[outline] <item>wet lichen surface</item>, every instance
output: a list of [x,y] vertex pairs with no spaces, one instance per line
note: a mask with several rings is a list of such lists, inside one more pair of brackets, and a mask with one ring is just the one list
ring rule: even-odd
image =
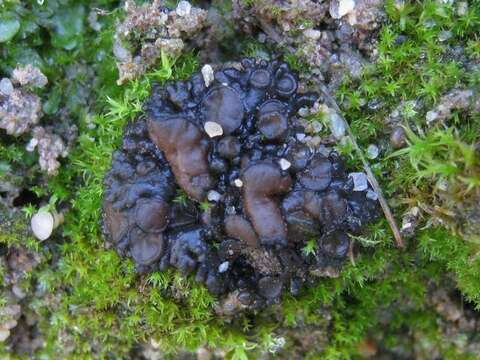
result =
[[[204,283],[215,295],[236,294],[241,307],[256,308],[279,301],[284,290],[297,295],[304,284],[312,283],[316,277],[338,271],[348,255],[350,246],[349,234],[358,234],[364,225],[378,215],[377,203],[370,188],[356,186],[338,154],[325,148],[313,149],[302,142],[304,128],[296,115],[301,107],[313,105],[318,97],[316,93],[299,93],[297,76],[284,63],[276,60],[269,62],[244,57],[238,66],[216,70],[213,82],[207,87],[201,73],[194,74],[190,79],[155,88],[145,107],[146,113],[125,128],[122,147],[113,154],[112,168],[105,177],[104,228],[108,238],[120,253],[133,257],[139,271],[163,270],[171,266],[187,274],[194,274],[197,281]],[[313,243],[312,251],[305,251],[306,246]]]

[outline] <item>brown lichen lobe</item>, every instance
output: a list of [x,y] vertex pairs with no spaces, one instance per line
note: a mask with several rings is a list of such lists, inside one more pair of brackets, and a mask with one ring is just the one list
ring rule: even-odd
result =
[[245,210],[256,232],[259,236],[262,245],[274,245],[285,246],[287,243],[287,234],[286,225],[283,219],[278,203],[273,197],[288,192],[292,184],[292,178],[287,174],[282,174],[279,166],[270,163],[262,162],[263,163],[253,164],[248,166],[243,173],[242,177],[244,185],[243,196]]
[[179,117],[175,117],[164,120],[154,120],[150,118],[148,121],[149,133],[152,140],[164,153],[171,167],[179,186],[192,198],[201,201],[205,198],[206,193],[213,185],[213,179],[209,171],[208,158],[208,143],[205,136],[198,127],[186,119]]

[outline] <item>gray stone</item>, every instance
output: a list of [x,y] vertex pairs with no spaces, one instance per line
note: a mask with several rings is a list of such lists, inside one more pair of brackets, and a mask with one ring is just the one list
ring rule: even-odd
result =
[[353,0],[331,0],[330,5],[329,11],[332,18],[337,19],[339,19],[351,12],[355,7],[355,1]]
[[346,126],[345,122],[342,117],[341,117],[335,112],[331,112],[330,115],[330,128],[333,136],[337,139],[341,139],[345,134],[346,130]]
[[12,82],[8,78],[4,78],[0,80],[0,93],[7,96],[11,95],[13,93],[14,89]]
[[177,6],[176,10],[176,14],[181,17],[182,17],[189,15],[191,12],[192,7],[191,5],[188,1],[180,1]]
[[374,159],[378,157],[379,153],[379,148],[374,144],[370,144],[367,149],[367,157],[370,159]]
[[208,201],[218,202],[221,198],[221,194],[214,190],[210,190],[207,194],[207,197]]
[[209,87],[210,85],[214,80],[214,72],[212,67],[208,64],[207,64],[202,67],[201,71],[204,81],[206,87]]
[[229,263],[230,262],[226,261],[222,263],[221,263],[218,268],[219,273],[223,273],[227,271],[229,267]]
[[354,191],[364,191],[368,189],[368,180],[366,174],[362,172],[353,172],[348,175],[353,179],[354,185]]

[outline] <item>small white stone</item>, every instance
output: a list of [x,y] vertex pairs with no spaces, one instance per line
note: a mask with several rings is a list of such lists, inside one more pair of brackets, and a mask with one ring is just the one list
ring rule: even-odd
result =
[[35,138],[31,138],[26,147],[26,150],[29,152],[33,152],[38,143],[38,140]]
[[1,329],[0,327],[0,342],[5,342],[8,338],[10,334],[10,330],[2,327]]
[[330,6],[329,10],[331,17],[335,19],[339,19],[351,12],[355,7],[355,1],[353,0],[333,0],[330,2]]
[[190,14],[192,6],[191,5],[188,1],[180,1],[177,6],[176,10],[176,14],[181,17],[183,17]]
[[286,170],[290,168],[291,167],[291,163],[287,160],[283,158],[282,157],[279,161],[279,164],[282,170]]
[[14,89],[12,82],[8,78],[4,78],[0,80],[0,93],[7,96],[11,95],[13,93]]
[[427,124],[429,124],[435,121],[438,117],[438,113],[435,111],[432,110],[427,112],[426,117]]
[[443,42],[451,38],[452,36],[452,32],[446,30],[442,30],[438,35],[438,40],[442,42]]
[[368,189],[368,180],[366,174],[362,172],[353,172],[348,175],[353,179],[354,184],[354,188],[353,191],[364,191]]
[[313,134],[317,134],[322,130],[323,126],[319,121],[314,120],[314,121],[309,122],[308,124],[305,128],[306,133]]
[[207,193],[207,197],[208,201],[212,201],[217,202],[221,199],[221,194],[214,190],[211,190]]
[[313,29],[308,29],[303,32],[303,33],[306,38],[314,40],[318,40],[321,36],[321,31]]
[[230,262],[226,261],[222,263],[221,263],[218,268],[218,272],[221,273],[223,273],[227,271],[229,267],[229,263]]
[[238,178],[234,180],[234,185],[239,188],[243,186],[243,181],[240,179]]
[[211,137],[211,138],[223,135],[223,129],[220,124],[217,123],[212,121],[207,121],[204,126],[204,128],[209,137]]
[[315,132],[316,133],[320,132],[322,130],[323,126],[321,122],[315,120],[311,122],[311,125],[313,129]]
[[366,194],[366,198],[367,198],[374,201],[378,200],[378,194],[375,192],[371,190],[368,190]]
[[402,225],[401,230],[404,231],[410,229],[412,227],[412,223],[410,222],[403,222]]
[[24,290],[17,284],[16,284],[12,286],[12,290],[13,294],[19,299],[22,299],[26,297],[26,294]]
[[310,112],[308,107],[303,107],[298,110],[298,112],[299,116],[304,117],[308,116]]
[[297,133],[296,135],[296,139],[299,141],[303,141],[305,139],[306,135],[303,133]]
[[447,191],[448,189],[448,181],[445,179],[440,179],[437,183],[436,185],[437,189],[443,191]]
[[416,206],[415,206],[409,210],[410,214],[415,217],[418,217],[420,213],[420,208]]
[[464,1],[457,3],[457,14],[460,16],[465,16],[468,10],[468,2]]
[[339,116],[336,112],[332,112],[330,115],[330,128],[333,136],[337,139],[341,139],[345,134],[346,130],[346,126],[345,122],[342,117]]
[[54,226],[54,217],[50,212],[40,211],[33,216],[31,220],[31,227],[35,237],[41,241],[48,239],[52,233]]
[[368,158],[373,159],[377,158],[379,154],[379,148],[374,144],[370,144],[367,149],[367,154]]
[[306,142],[307,145],[313,149],[317,149],[321,144],[322,142],[322,138],[319,136],[313,136],[307,141]]
[[207,64],[202,67],[201,71],[205,84],[206,87],[209,87],[210,85],[214,80],[214,75],[213,68],[208,64]]

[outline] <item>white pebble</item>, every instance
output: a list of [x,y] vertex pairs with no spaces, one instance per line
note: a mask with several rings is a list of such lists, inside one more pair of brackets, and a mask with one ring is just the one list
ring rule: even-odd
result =
[[188,1],[180,1],[177,6],[176,10],[176,14],[181,17],[185,16],[190,14],[192,6],[191,5]]
[[318,40],[321,36],[321,31],[313,29],[308,29],[303,32],[303,33],[306,38],[314,40]]
[[465,1],[461,1],[463,2],[459,2],[457,6],[457,14],[460,16],[465,16],[468,10],[468,3]]
[[224,261],[226,262],[221,263],[218,268],[218,272],[221,273],[226,272],[228,270],[229,266],[229,262],[228,261]]
[[290,168],[291,167],[291,163],[287,160],[283,158],[282,157],[279,161],[279,164],[282,170],[286,170]]
[[402,222],[402,225],[401,230],[404,231],[408,230],[409,229],[413,227],[411,226],[413,226],[411,222]]
[[303,141],[305,139],[306,135],[303,133],[297,133],[296,135],[296,139],[299,141]]
[[452,36],[452,32],[444,30],[439,33],[438,38],[439,41],[443,42],[451,38]]
[[438,113],[436,111],[430,110],[432,111],[428,111],[426,115],[427,124],[429,124],[435,121],[438,117]]
[[373,159],[377,158],[379,154],[379,148],[374,144],[370,144],[367,149],[367,154],[368,158]]
[[25,292],[21,286],[17,284],[16,284],[12,286],[12,291],[15,296],[19,299],[22,299],[26,297],[26,293]]
[[308,116],[310,112],[308,107],[303,107],[298,110],[298,112],[299,116],[304,117]]
[[221,196],[221,194],[214,190],[210,190],[207,194],[207,197],[208,201],[212,201],[217,202],[220,200]]
[[10,334],[10,330],[2,327],[1,329],[0,327],[0,342],[3,342],[7,340]]
[[311,124],[312,127],[315,132],[316,133],[320,132],[322,130],[323,126],[321,122],[317,121],[312,121]]
[[54,217],[50,212],[40,211],[33,216],[31,220],[31,227],[35,237],[41,241],[43,241],[49,238],[54,228]]
[[202,67],[201,71],[204,81],[206,87],[209,87],[210,85],[214,80],[214,75],[213,68],[208,64],[207,64]]
[[333,136],[337,139],[341,139],[345,134],[346,130],[346,126],[345,122],[342,117],[341,117],[335,112],[331,112],[330,117],[330,128]]
[[367,198],[374,201],[378,200],[378,194],[375,192],[371,190],[368,190],[366,194],[366,198]]
[[354,188],[353,191],[364,191],[368,189],[368,180],[366,174],[362,172],[353,172],[348,175],[353,179],[354,184]]
[[38,139],[34,138],[31,138],[26,147],[26,150],[29,152],[33,152],[38,143]]
[[330,2],[330,6],[329,10],[331,17],[335,19],[339,19],[351,12],[354,9],[355,5],[355,1],[353,0],[333,0]]
[[211,137],[211,138],[223,135],[223,129],[220,124],[217,123],[212,121],[207,121],[204,126],[204,128],[209,137]]
[[234,185],[239,188],[243,186],[243,183],[241,179],[238,178],[234,180]]
[[4,78],[0,80],[0,93],[7,96],[12,94],[14,90],[12,83],[9,78]]

